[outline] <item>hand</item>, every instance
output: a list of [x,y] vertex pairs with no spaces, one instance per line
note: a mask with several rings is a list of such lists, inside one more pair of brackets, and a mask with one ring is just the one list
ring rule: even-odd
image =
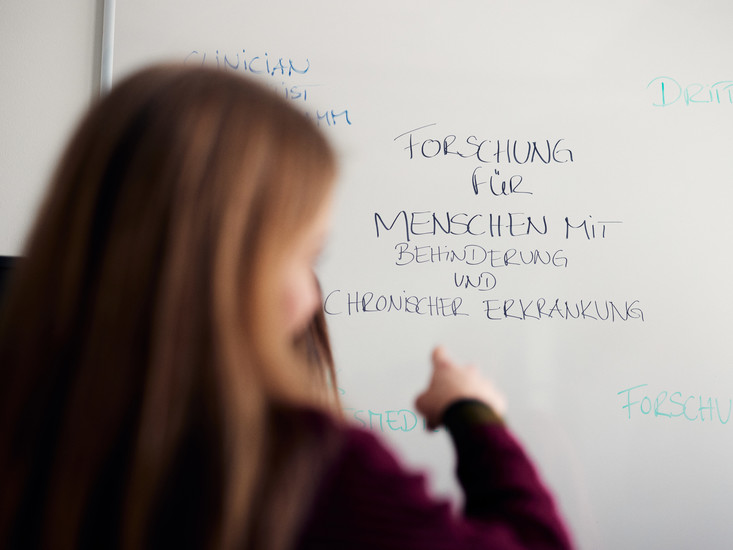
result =
[[506,401],[504,397],[494,386],[492,382],[484,378],[475,366],[460,367],[450,359],[442,347],[436,347],[432,354],[433,372],[428,388],[417,397],[416,408],[426,419],[430,428],[434,428],[440,425],[443,414],[450,404],[462,399],[477,399],[489,405],[498,416],[503,416],[506,410]]

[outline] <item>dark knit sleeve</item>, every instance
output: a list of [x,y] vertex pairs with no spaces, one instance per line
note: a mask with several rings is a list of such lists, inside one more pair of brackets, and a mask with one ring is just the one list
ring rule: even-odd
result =
[[522,548],[571,548],[571,542],[559,516],[552,498],[541,482],[537,472],[522,448],[506,427],[501,418],[487,405],[477,400],[463,400],[453,404],[444,412],[443,421],[451,436],[457,453],[457,474],[465,495],[464,513],[466,517],[489,524],[503,524]]
[[446,413],[445,418],[457,447],[459,458],[459,475],[469,503],[465,515],[460,515],[445,501],[437,500],[428,493],[424,476],[406,470],[391,452],[370,432],[353,428],[345,430],[342,448],[323,481],[308,518],[298,548],[304,549],[397,550],[499,550],[569,548],[570,544],[551,500],[519,446],[487,408],[467,403],[453,405]]

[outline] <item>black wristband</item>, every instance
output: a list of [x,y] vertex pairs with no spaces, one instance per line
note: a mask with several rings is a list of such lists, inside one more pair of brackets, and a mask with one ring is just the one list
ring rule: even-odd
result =
[[466,426],[496,424],[502,425],[504,422],[501,416],[496,413],[490,406],[482,401],[474,399],[461,399],[448,406],[444,412],[442,418],[442,422],[450,432],[461,426]]

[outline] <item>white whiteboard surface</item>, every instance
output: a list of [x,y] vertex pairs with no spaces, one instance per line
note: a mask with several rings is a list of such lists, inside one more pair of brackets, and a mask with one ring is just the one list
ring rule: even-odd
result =
[[94,94],[94,75],[99,74],[95,54],[97,0],[66,0],[59,2],[48,0],[1,0],[0,5],[0,98],[0,243],[0,255],[16,255],[21,253],[24,240],[60,152],[78,118],[88,106]]
[[728,1],[631,1],[331,2],[127,1],[117,4],[114,79],[154,60],[215,64],[261,79],[321,121],[341,157],[341,179],[332,235],[320,272],[347,414],[381,432],[410,464],[429,471],[437,493],[455,493],[452,452],[445,434],[426,434],[411,404],[428,379],[430,347],[441,342],[461,361],[475,361],[509,396],[509,421],[554,490],[580,548],[729,548],[733,540],[729,506],[733,485],[733,356],[731,345],[733,158],[733,68],[731,64],[733,5]]

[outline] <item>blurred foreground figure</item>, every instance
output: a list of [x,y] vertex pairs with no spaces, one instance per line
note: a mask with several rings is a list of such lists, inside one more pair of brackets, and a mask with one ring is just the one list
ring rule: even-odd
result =
[[501,398],[475,370],[456,367],[441,350],[435,351],[433,380],[417,404],[431,425],[447,424],[459,454],[459,475],[468,495],[464,517],[426,494],[422,477],[407,473],[376,438],[345,423],[338,411],[328,342],[316,358],[303,352],[302,339],[321,303],[312,268],[326,234],[334,175],[334,153],[312,123],[278,97],[239,76],[213,70],[162,66],[146,69],[127,78],[89,111],[64,152],[23,256],[9,283],[0,322],[0,546],[10,548],[238,548],[261,549],[309,548],[358,549],[565,548],[570,544],[553,505],[520,447],[501,423]]

